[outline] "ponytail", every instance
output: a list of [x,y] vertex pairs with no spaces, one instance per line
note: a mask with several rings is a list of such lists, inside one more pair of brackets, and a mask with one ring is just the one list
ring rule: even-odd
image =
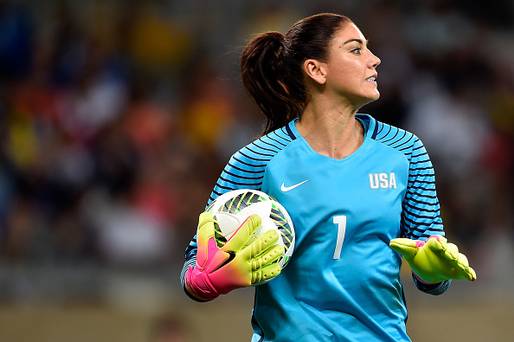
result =
[[287,124],[292,119],[301,115],[308,101],[308,96],[304,82],[303,62],[310,58],[325,60],[327,56],[328,45],[337,30],[347,23],[352,22],[349,18],[342,15],[330,13],[320,13],[302,19],[294,24],[285,35],[279,32],[268,32],[260,34],[249,42],[243,50],[241,58],[241,72],[243,84],[267,118],[264,135]]
[[248,43],[243,51],[241,58],[241,72],[243,84],[267,118],[264,134],[268,133],[287,124],[292,119],[300,114],[303,109],[302,95],[306,92],[302,89],[300,94],[294,93],[289,83],[288,77],[290,73],[288,69],[287,56],[287,49],[284,35],[279,32],[267,32],[259,35],[253,39]]

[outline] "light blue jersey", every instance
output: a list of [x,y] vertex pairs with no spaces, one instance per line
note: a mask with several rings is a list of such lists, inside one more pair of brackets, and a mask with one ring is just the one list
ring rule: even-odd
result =
[[[340,160],[321,155],[312,149],[296,129],[296,119],[283,127],[256,140],[234,154],[223,171],[211,195],[209,202],[227,191],[245,188],[262,190],[275,198],[288,210],[295,226],[296,240],[294,253],[288,265],[277,278],[256,288],[252,325],[254,332],[252,341],[410,341],[406,331],[407,313],[400,276],[401,257],[389,247],[389,240],[399,237],[425,239],[432,235],[444,235],[439,203],[436,195],[434,170],[423,144],[414,134],[377,121],[369,115],[358,114],[357,118],[364,127],[365,135],[363,143],[352,155]],[[447,289],[449,281],[433,286],[416,285],[425,292],[439,294]],[[195,238],[186,251],[186,261],[184,270],[195,262],[196,246]]]

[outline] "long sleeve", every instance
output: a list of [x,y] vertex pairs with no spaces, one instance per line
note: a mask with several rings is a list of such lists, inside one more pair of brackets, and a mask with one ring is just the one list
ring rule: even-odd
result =
[[[427,151],[422,142],[417,138],[413,145],[410,157],[409,171],[409,175],[406,194],[403,203],[401,222],[402,231],[404,236],[411,239],[425,240],[434,235],[445,236],[444,228],[440,212],[440,206],[436,191],[435,173]],[[418,280],[413,273],[413,279],[415,284],[418,289],[426,293],[434,295],[438,295],[443,293],[449,288],[451,281],[446,281],[436,284],[425,284]]]
[[[293,139],[284,127],[260,138],[237,151],[230,159],[221,173],[211,193],[207,203],[207,207],[218,197],[227,192],[240,189],[248,189],[261,190],[263,180],[267,165],[271,160],[293,140]],[[185,290],[185,274],[188,269],[196,264],[197,243],[195,235],[187,247],[185,253],[185,260],[180,277],[182,286]]]

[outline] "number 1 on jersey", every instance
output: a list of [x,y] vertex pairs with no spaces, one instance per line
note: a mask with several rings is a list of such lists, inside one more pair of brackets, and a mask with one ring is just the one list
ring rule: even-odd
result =
[[346,216],[343,215],[333,216],[333,223],[337,225],[338,228],[337,239],[335,250],[333,255],[333,259],[340,259],[341,252],[345,235],[346,225]]

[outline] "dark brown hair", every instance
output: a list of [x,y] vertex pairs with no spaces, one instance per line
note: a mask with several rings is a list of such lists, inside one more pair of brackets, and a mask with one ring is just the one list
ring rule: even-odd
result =
[[329,13],[321,13],[304,18],[294,24],[285,35],[279,32],[267,32],[260,34],[248,42],[242,53],[241,60],[241,72],[243,84],[267,118],[265,134],[285,125],[291,120],[301,114],[308,100],[302,67],[304,61],[311,58],[323,61],[326,60],[328,45],[334,34],[342,25],[351,21],[347,16]]

